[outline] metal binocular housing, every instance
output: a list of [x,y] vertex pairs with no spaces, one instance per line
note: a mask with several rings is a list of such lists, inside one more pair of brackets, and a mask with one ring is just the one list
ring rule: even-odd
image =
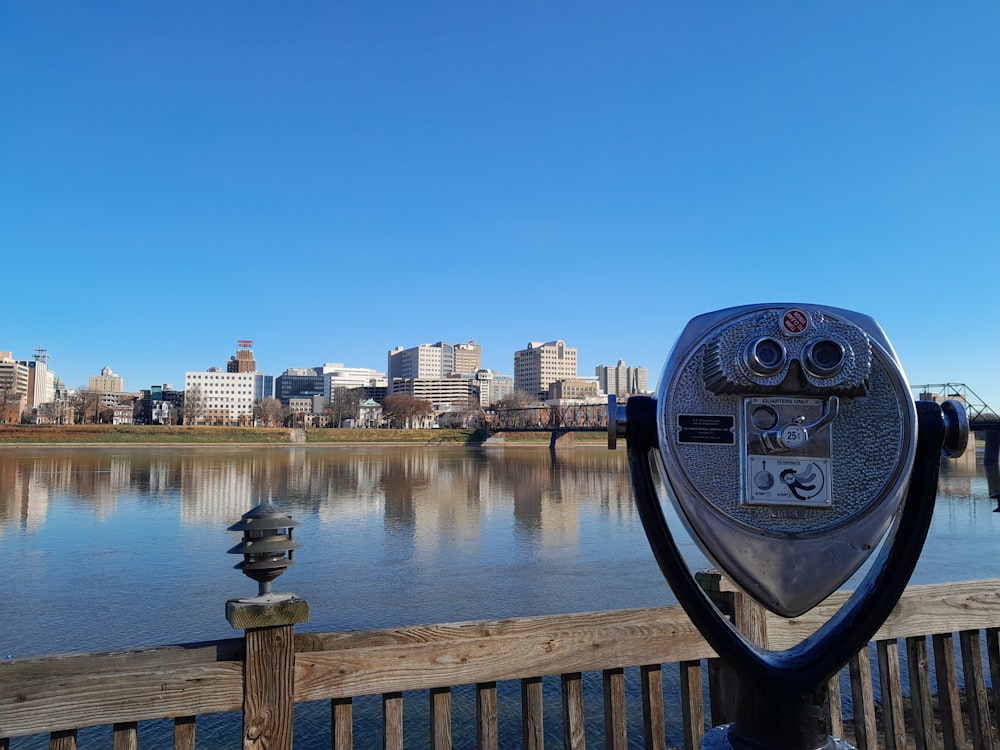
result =
[[[667,359],[655,398],[632,396],[623,407],[609,398],[609,448],[622,436],[626,437],[634,495],[647,537],[662,572],[692,620],[716,651],[756,686],[754,710],[746,709],[734,735],[754,746],[817,747],[824,743],[811,733],[809,712],[798,706],[872,636],[898,600],[914,568],[929,527],[941,456],[960,456],[968,440],[968,421],[960,403],[915,402],[898,358],[881,327],[868,316],[826,305],[775,303],[728,308],[696,317],[685,327]],[[788,619],[805,613],[842,586],[878,549],[878,554],[850,599],[823,627],[786,652],[763,652],[741,637],[698,587],[675,541],[657,492],[663,487],[682,525],[710,562],[733,583],[771,612]],[[762,700],[788,716],[787,729],[772,717],[757,718]]]
[[802,305],[733,308],[697,317],[686,327],[666,363],[657,393],[657,423],[663,480],[679,516],[702,551],[738,585],[773,612],[788,618],[804,613],[837,589],[870,555],[900,508],[913,463],[917,428],[915,408],[905,376],[887,338],[872,318],[842,310]]

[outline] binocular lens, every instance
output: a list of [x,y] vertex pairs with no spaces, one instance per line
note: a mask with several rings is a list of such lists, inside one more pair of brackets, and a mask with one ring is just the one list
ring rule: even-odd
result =
[[781,342],[773,338],[763,337],[751,342],[746,352],[746,362],[750,369],[755,373],[762,376],[766,376],[774,374],[781,370],[785,364],[786,350]]
[[839,342],[829,339],[820,339],[810,343],[807,347],[805,353],[805,366],[813,375],[824,377],[832,376],[841,370],[845,361],[845,349]]

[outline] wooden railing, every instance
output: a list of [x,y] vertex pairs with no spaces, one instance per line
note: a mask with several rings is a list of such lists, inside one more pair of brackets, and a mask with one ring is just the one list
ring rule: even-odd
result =
[[[611,748],[666,748],[668,732],[690,750],[699,747],[706,725],[725,723],[731,713],[724,667],[678,607],[668,607],[363,631],[295,634],[291,679],[282,680],[271,674],[254,674],[245,638],[126,651],[17,659],[0,664],[0,750],[9,750],[12,738],[48,733],[50,748],[75,749],[78,728],[110,725],[114,750],[137,747],[138,723],[163,718],[174,720],[173,745],[179,750],[195,747],[196,717],[211,713],[244,711],[245,687],[250,684],[288,684],[293,701],[329,701],[331,746],[338,750],[354,747],[354,698],[381,695],[383,747],[404,747],[403,700],[423,702],[432,748],[452,748],[452,700],[455,686],[474,686],[476,747],[544,747],[542,677],[559,675],[563,746],[582,749],[588,739]],[[1000,677],[1000,579],[910,587],[873,642],[847,665],[854,717],[845,723],[838,677],[830,679],[830,725],[835,736],[846,736],[862,749],[995,748],[1000,699],[987,689],[987,673],[994,685]],[[719,598],[737,621],[753,629],[753,638],[780,650],[794,644],[824,621],[843,598],[838,595],[803,617],[787,620],[765,615],[738,592],[721,592]],[[497,701],[498,683],[520,683],[521,721],[516,736],[500,736]],[[585,724],[584,674],[600,673],[603,692],[603,722]],[[665,705],[663,673],[665,665],[677,665],[681,726],[669,726]],[[243,747],[274,748],[273,738],[252,724],[244,727]],[[642,694],[639,708],[630,707],[626,692]],[[906,655],[908,679],[904,681],[900,654]],[[472,739],[456,736],[454,744],[468,746]],[[932,663],[938,689],[931,691]],[[412,744],[427,746],[425,734]]]

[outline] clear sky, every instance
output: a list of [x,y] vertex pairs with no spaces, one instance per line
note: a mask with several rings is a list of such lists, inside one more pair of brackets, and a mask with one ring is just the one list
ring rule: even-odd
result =
[[562,339],[578,349],[580,375],[621,359],[648,368],[653,382],[684,323],[702,312],[749,302],[804,301],[845,307],[876,317],[897,349],[911,383],[965,382],[995,407],[1000,406],[1000,209],[1000,5],[995,3],[861,2],[293,2],[9,2],[0,3],[0,250],[3,272],[0,348],[26,360],[41,345],[59,377],[77,387],[108,364],[132,391],[161,383],[183,384],[183,372],[225,365],[240,338],[253,339],[259,368],[269,373],[332,362],[384,370],[391,347],[474,339],[483,346],[483,366],[513,374],[513,352],[530,342]]

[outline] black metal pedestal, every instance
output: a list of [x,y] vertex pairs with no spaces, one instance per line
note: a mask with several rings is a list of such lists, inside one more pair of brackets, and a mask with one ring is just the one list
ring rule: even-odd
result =
[[760,649],[747,641],[718,610],[692,576],[666,522],[652,475],[657,445],[655,400],[645,397],[631,397],[626,404],[628,458],[636,500],[643,526],[661,571],[693,623],[723,660],[737,672],[739,687],[735,721],[727,728],[714,730],[706,737],[705,750],[729,746],[737,750],[813,750],[846,747],[843,741],[831,738],[819,711],[826,681],[871,639],[895,606],[908,582],[922,550],[933,512],[946,425],[941,407],[934,402],[917,401],[918,435],[916,454],[904,505],[880,552],[861,585],[833,618],[815,633],[791,649],[779,652]]

